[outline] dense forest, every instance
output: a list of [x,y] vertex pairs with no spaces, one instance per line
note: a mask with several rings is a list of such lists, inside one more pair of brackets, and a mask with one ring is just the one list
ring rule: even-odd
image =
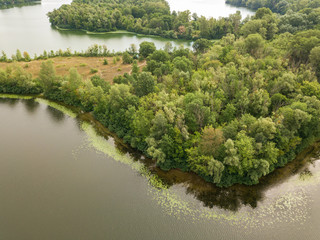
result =
[[42,1],[40,0],[0,0],[0,8],[4,8],[9,7],[16,5],[21,5],[33,3]]
[[[228,186],[238,183],[250,185],[258,183],[260,178],[293,160],[298,152],[318,140],[320,136],[320,32],[317,28],[318,17],[313,17],[318,8],[304,9],[279,16],[267,8],[260,8],[252,18],[239,23],[236,32],[228,33],[215,43],[203,38],[196,40],[193,45],[193,50],[183,48],[173,49],[169,42],[164,49],[157,49],[152,42],[142,42],[138,50],[133,46],[121,55],[123,63],[132,64],[132,71],[114,79],[112,84],[105,82],[98,74],[89,79],[83,79],[75,68],[70,69],[69,75],[65,77],[57,76],[51,60],[43,61],[38,79],[34,78],[24,69],[18,66],[0,70],[0,92],[5,93],[32,94],[42,94],[46,98],[79,107],[84,111],[92,113],[95,118],[129,144],[157,162],[158,166],[165,170],[176,168],[197,173],[207,181],[215,183],[219,186]],[[84,11],[99,11],[104,8],[95,8],[86,1],[76,1],[71,5],[65,5],[50,15],[52,22],[53,14],[69,17],[70,22],[77,18],[77,10],[83,11],[79,16],[96,20],[96,15],[85,15]],[[161,1],[137,1],[142,4],[159,5],[156,9],[163,11],[163,16],[170,16],[167,4]],[[83,56],[102,56],[108,53],[105,47],[92,46]],[[302,14],[309,19],[307,25],[295,25],[294,14]],[[14,60],[29,61],[28,55],[18,50]],[[156,14],[144,7],[142,19],[149,20],[150,16]],[[288,14],[293,14],[292,18],[287,19],[286,27],[281,28],[283,19]],[[137,61],[146,59],[147,63],[143,69],[139,69]],[[3,54],[0,61],[13,61]],[[55,57],[46,52],[40,58]],[[120,11],[114,11],[121,16],[119,23],[125,18]],[[109,6],[109,1],[98,2],[104,6]],[[118,8],[119,1],[113,1],[115,7]],[[71,54],[68,50],[58,55]],[[134,6],[126,4],[127,8],[132,10]],[[208,35],[214,30],[207,28]],[[78,8],[78,4],[89,7]],[[75,11],[68,12],[73,7]]]
[[228,17],[218,19],[201,17],[196,14],[191,14],[190,10],[182,12],[171,12],[168,3],[164,0],[98,0],[74,0],[71,5],[63,5],[58,9],[48,13],[49,19],[52,25],[66,29],[81,29],[93,32],[106,32],[118,30],[125,30],[137,33],[151,35],[158,35],[166,38],[199,39],[197,38],[218,39],[229,33],[237,34],[241,20],[241,16],[239,12],[233,14]]
[[[293,33],[295,32],[320,27],[320,1],[293,1],[289,4],[288,2],[284,1],[277,2],[272,0],[264,1],[256,1],[261,4],[254,4],[254,1],[238,0],[227,0],[228,3],[240,6],[244,6],[256,9],[262,7],[268,7],[276,13],[281,13],[282,15],[273,14],[263,18],[246,19],[241,23],[241,16],[239,12],[232,14],[228,17],[216,19],[203,17],[189,11],[179,12],[171,12],[167,2],[163,0],[139,0],[135,1],[105,0],[99,1],[89,0],[85,1],[81,0],[74,0],[71,5],[64,5],[48,14],[51,24],[60,28],[73,29],[83,29],[88,31],[103,32],[122,30],[151,35],[158,35],[167,38],[173,38],[190,39],[195,40],[200,38],[213,39],[218,39],[229,34],[233,34],[237,37],[253,31],[258,32],[262,35],[266,35],[268,39],[272,38],[274,34],[288,32]],[[240,25],[247,22],[246,27],[240,31]]]

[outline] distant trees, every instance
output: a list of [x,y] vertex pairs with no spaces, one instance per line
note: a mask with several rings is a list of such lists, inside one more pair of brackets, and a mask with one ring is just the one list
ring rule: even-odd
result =
[[158,35],[167,38],[178,39],[176,38],[195,40],[199,38],[213,39],[217,39],[229,33],[233,33],[238,34],[239,29],[241,22],[241,17],[240,12],[221,19],[207,19],[204,17],[192,16],[189,10],[181,12],[171,12],[168,3],[164,0],[128,0],[124,2],[119,0],[88,1],[74,0],[71,5],[63,5],[58,9],[48,13],[49,19],[52,25],[67,29],[84,29],[88,31],[102,32],[106,32],[118,30],[125,30],[142,34],[153,35]]
[[28,4],[37,2],[40,0],[0,0],[0,8],[6,8],[17,5]]

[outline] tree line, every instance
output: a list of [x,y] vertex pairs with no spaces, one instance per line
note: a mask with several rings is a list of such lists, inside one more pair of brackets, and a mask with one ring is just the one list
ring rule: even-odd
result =
[[[44,50],[43,53],[39,54],[35,54],[34,56],[30,56],[29,52],[24,51],[23,53],[18,49],[17,49],[15,54],[12,54],[10,58],[4,51],[1,52],[0,61],[1,62],[6,62],[8,63],[17,61],[18,62],[29,62],[33,60],[43,60],[51,58],[60,57],[69,57],[73,56],[88,57],[108,57],[119,56],[123,54],[122,52],[111,52],[107,49],[106,45],[102,45],[94,44],[92,46],[88,47],[88,49],[84,51],[73,51],[72,53],[71,49],[64,50],[60,49],[56,51],[51,50],[49,51]],[[135,52],[136,46],[132,43],[128,51],[131,52]]]

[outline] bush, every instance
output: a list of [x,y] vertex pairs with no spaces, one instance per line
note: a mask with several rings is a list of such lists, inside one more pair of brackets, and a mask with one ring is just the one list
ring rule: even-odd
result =
[[122,58],[123,65],[124,64],[131,64],[133,61],[133,59],[128,52],[124,52]]
[[91,68],[90,70],[90,74],[93,74],[98,72],[98,69]]

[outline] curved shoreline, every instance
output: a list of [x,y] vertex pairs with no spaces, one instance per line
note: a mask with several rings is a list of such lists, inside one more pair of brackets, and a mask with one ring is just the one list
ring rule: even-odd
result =
[[[182,185],[186,189],[186,193],[194,195],[199,201],[203,202],[205,206],[210,207],[217,206],[220,208],[235,211],[239,210],[244,205],[248,205],[255,208],[259,202],[263,200],[265,191],[281,184],[287,181],[291,177],[302,173],[316,153],[320,150],[320,141],[317,141],[310,146],[306,148],[296,156],[296,158],[285,166],[277,169],[266,176],[261,178],[259,184],[251,186],[238,184],[225,188],[218,187],[212,183],[207,182],[195,173],[191,172],[184,172],[179,169],[172,169],[168,171],[164,171],[157,167],[154,161],[145,157],[141,153],[124,143],[122,139],[118,138],[115,134],[111,132],[92,116],[92,114],[83,112],[77,108],[45,99],[40,95],[30,95],[0,94],[0,99],[17,99],[34,100],[39,99],[43,103],[65,113],[70,116],[90,125],[96,131],[98,135],[105,139],[113,138],[117,151],[128,155],[136,162],[143,165],[148,173],[141,174],[147,176],[153,187],[165,189],[175,185]],[[140,168],[134,167],[135,171]],[[69,115],[71,111],[74,115]],[[230,204],[232,202],[237,205]]]
[[[151,35],[133,32],[128,31],[124,30],[120,30],[105,32],[94,32],[83,29],[63,28],[60,27],[55,25],[52,25],[52,29],[53,28],[59,31],[78,31],[83,32],[88,35],[99,35],[118,34],[125,34],[132,35],[140,37],[156,38],[161,39],[175,41],[179,42],[180,41],[186,43],[192,43],[195,41],[193,40],[174,38],[166,38],[162,36],[158,35]],[[219,39],[213,39],[210,41],[215,41]]]

